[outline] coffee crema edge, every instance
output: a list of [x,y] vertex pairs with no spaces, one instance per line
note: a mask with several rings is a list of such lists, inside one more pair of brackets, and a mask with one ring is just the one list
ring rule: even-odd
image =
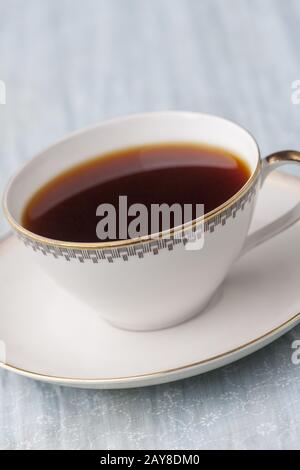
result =
[[[166,239],[165,232],[161,232],[153,235],[118,241],[93,243],[66,242],[53,240],[35,234],[29,231],[17,223],[11,216],[5,204],[4,209],[9,222],[20,240],[28,247],[45,255],[51,255],[55,258],[65,258],[67,261],[76,260],[82,263],[86,261],[91,261],[95,264],[106,260],[111,263],[115,260],[120,259],[126,262],[131,257],[143,258],[147,254],[157,255],[162,250],[166,249],[172,251],[176,245],[184,245],[190,240],[185,236],[176,238],[176,233],[182,231],[182,226],[177,227],[167,232],[171,235]],[[231,198],[220,206],[208,213],[198,219],[194,220],[185,228],[185,232],[189,231],[198,234],[194,229],[202,223],[204,233],[213,233],[217,227],[225,226],[228,220],[234,218],[239,211],[243,211],[246,204],[252,201],[257,192],[257,188],[260,178],[261,160],[259,160],[255,170],[243,187]],[[201,232],[196,237],[201,237]]]

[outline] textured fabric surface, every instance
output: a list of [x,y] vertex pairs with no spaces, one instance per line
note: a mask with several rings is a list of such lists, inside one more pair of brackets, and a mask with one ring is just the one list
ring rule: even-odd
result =
[[[175,109],[208,112],[225,116],[241,123],[255,135],[264,155],[280,148],[300,148],[300,106],[291,102],[292,83],[300,78],[299,59],[300,2],[296,0],[155,0],[148,1],[124,0],[0,0],[0,79],[6,83],[6,104],[0,106],[0,190],[18,166],[40,150],[68,132],[112,116],[150,110]],[[35,382],[0,370],[0,449],[79,448],[86,449],[144,448],[207,449],[300,448],[300,367],[291,362],[292,340],[300,338],[300,326],[271,345],[255,354],[236,363],[205,375],[175,383],[143,389],[116,391],[90,391],[62,388]],[[1,212],[1,231],[7,229]],[[0,315],[6,307],[0,303]],[[295,246],[295,256],[300,256],[298,250]]]

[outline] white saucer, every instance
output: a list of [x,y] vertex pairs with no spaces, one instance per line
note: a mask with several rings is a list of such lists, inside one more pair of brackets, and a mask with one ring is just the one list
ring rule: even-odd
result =
[[[286,332],[300,321],[300,253],[299,249],[300,227],[299,223],[247,254],[236,263],[229,276],[207,309],[196,318],[176,327],[155,332],[129,332],[116,329],[100,319],[96,313],[59,288],[35,265],[28,261],[27,252],[11,234],[0,243],[0,353],[2,360],[1,367],[31,378],[64,385],[91,388],[118,388],[148,385],[171,381],[202,373],[229,363],[253,352],[264,346]],[[261,193],[253,225],[254,229],[282,213],[300,200],[300,180],[295,177],[274,173],[267,181]]]

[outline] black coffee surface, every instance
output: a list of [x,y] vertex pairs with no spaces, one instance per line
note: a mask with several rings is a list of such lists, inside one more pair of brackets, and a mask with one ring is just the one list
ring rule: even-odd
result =
[[[112,204],[116,208],[117,218],[117,235],[112,240],[120,239],[118,218],[119,196],[127,196],[127,204],[141,203],[145,205],[151,215],[151,204],[194,204],[204,204],[205,213],[214,209],[226,201],[242,188],[250,176],[250,171],[246,163],[236,155],[224,149],[189,143],[167,143],[163,144],[147,145],[122,150],[89,160],[59,175],[37,191],[25,207],[22,220],[23,226],[36,234],[57,240],[75,242],[99,242],[96,232],[96,227],[100,217],[95,214],[99,204],[106,203]],[[149,227],[143,235],[151,233],[151,224],[149,219]]]

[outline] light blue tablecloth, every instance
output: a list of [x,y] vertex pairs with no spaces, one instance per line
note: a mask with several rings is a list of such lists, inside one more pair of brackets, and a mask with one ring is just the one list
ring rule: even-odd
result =
[[[0,190],[18,166],[44,147],[68,132],[112,116],[149,110],[174,109],[200,111],[219,114],[239,122],[256,136],[264,154],[283,148],[300,148],[300,106],[291,102],[292,82],[300,78],[299,55],[300,2],[296,0],[110,0],[0,0],[0,79],[6,83],[6,104],[0,106]],[[232,365],[199,377],[167,385],[124,391],[88,391],[62,388],[34,382],[7,372],[0,371],[0,449],[70,448],[107,449],[163,448],[190,449],[213,448],[300,448],[300,367],[291,363],[291,344],[293,339],[300,339],[300,326],[265,349]],[[6,226],[1,215],[1,229],[5,230]],[[295,247],[295,256],[300,256],[299,247]],[[0,314],[5,308],[0,299]]]

